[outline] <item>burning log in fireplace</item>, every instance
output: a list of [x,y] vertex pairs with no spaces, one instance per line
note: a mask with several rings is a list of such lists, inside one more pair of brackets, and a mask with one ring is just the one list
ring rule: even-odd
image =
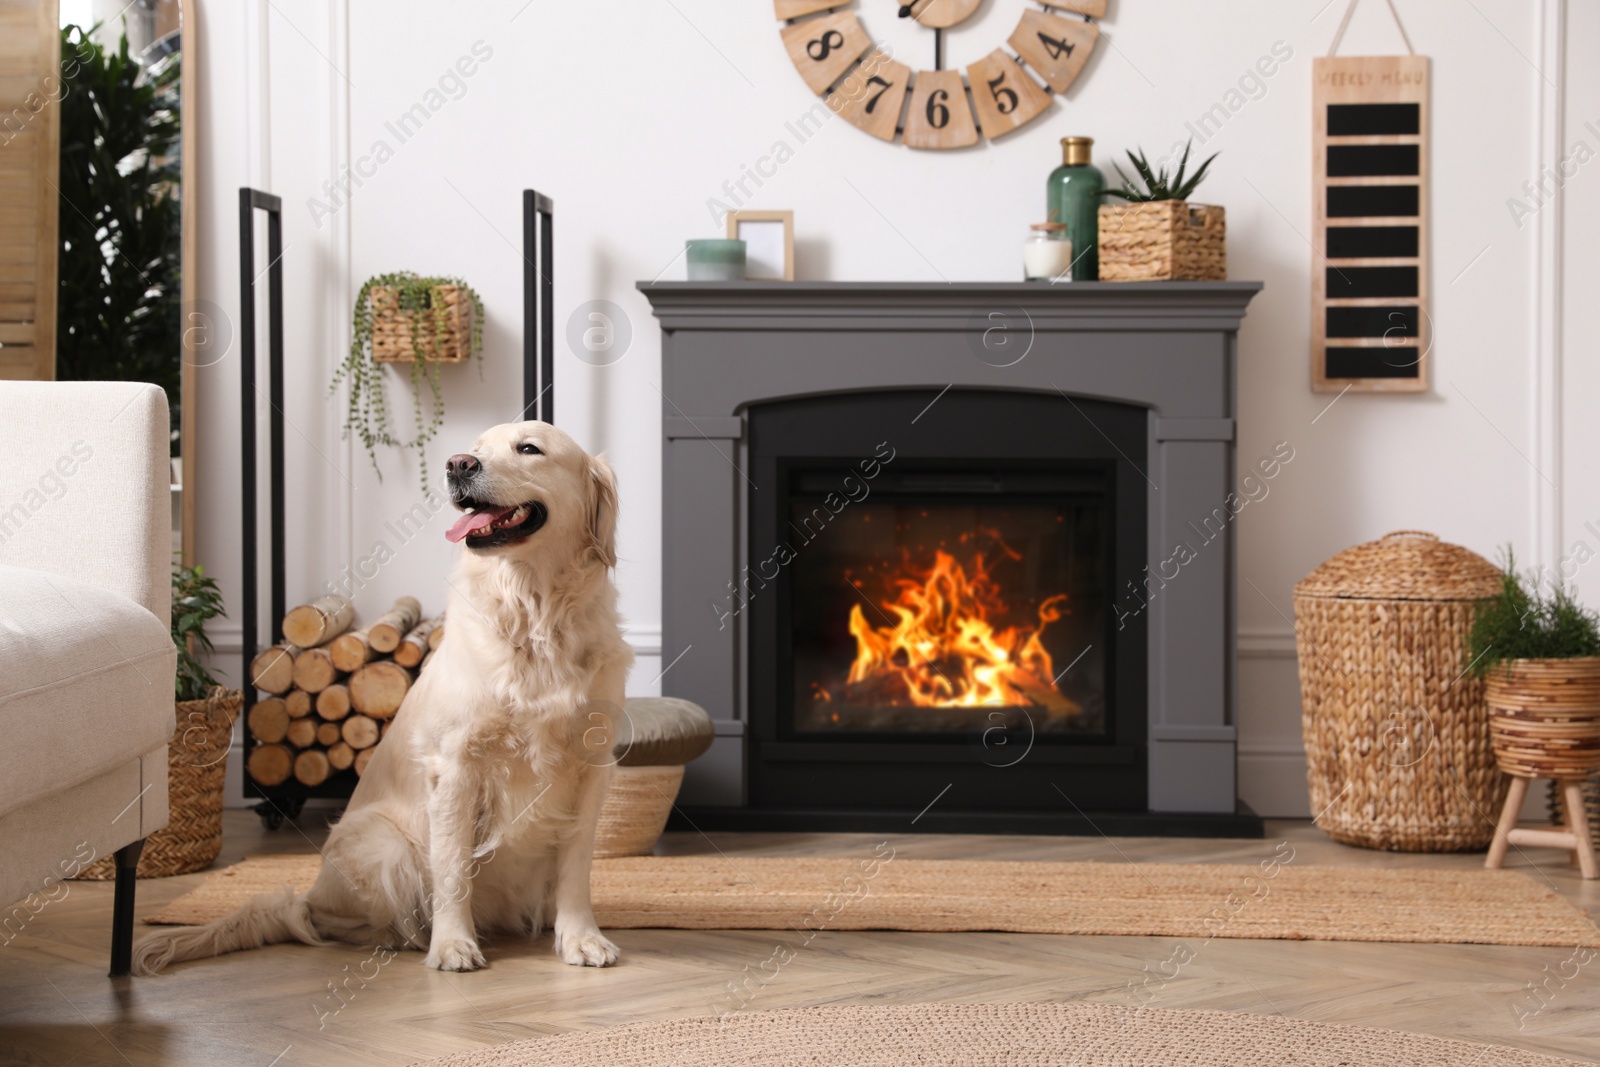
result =
[[[854,706],[946,708],[1040,707],[1052,718],[1076,717],[1083,708],[1057,689],[1055,663],[1041,640],[1047,627],[1068,614],[1066,593],[1045,597],[1034,610],[1036,625],[996,625],[1008,613],[1002,590],[980,552],[974,556],[970,573],[954,556],[940,548],[930,567],[917,567],[906,554],[893,582],[898,594],[871,607],[886,624],[874,625],[860,603],[851,607],[848,624],[857,653],[844,683],[835,694],[819,686],[816,698]],[[1001,543],[1004,557],[1019,561],[1020,554]],[[854,578],[851,583],[859,590],[863,582]]]

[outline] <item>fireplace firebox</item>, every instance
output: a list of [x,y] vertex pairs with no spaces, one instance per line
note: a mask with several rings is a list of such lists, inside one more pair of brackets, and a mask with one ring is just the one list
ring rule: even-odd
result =
[[1118,625],[1111,608],[1118,589],[1137,578],[1146,524],[1140,469],[1146,448],[1145,411],[1129,405],[1035,394],[950,389],[931,406],[925,390],[833,394],[754,405],[748,411],[748,559],[757,562],[739,581],[738,615],[748,625],[749,790],[755,806],[840,813],[927,801],[948,785],[970,810],[1004,812],[1060,802],[1056,784],[1094,811],[1133,811],[1145,808],[1145,627],[1137,615]]
[[640,283],[661,324],[663,423],[662,693],[694,700],[710,712],[718,734],[710,751],[688,767],[674,825],[707,829],[1145,833],[1260,836],[1262,824],[1235,798],[1235,541],[1230,523],[1206,522],[1234,488],[1236,331],[1259,282],[1140,284]]

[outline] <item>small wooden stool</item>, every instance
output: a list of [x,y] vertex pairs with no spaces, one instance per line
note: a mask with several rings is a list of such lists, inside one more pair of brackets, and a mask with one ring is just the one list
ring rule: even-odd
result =
[[1563,800],[1566,821],[1564,830],[1518,829],[1516,825],[1532,777],[1513,776],[1509,792],[1484,866],[1489,869],[1500,869],[1509,845],[1523,845],[1564,848],[1573,851],[1584,880],[1600,878],[1600,874],[1588,824],[1582,791],[1583,778],[1557,779]]

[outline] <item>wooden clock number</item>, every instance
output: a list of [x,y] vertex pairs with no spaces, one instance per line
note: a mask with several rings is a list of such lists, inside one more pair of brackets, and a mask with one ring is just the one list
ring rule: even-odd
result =
[[[1027,9],[1007,42],[1015,56],[1000,48],[961,70],[915,71],[877,50],[855,14],[840,9],[848,0],[773,0],[777,16],[788,23],[779,30],[789,56],[810,89],[827,98],[829,108],[862,130],[890,143],[900,136],[909,147],[936,149],[960,148],[977,143],[980,133],[993,140],[1029,122],[1048,108],[1051,96],[1035,81],[1035,73],[1053,92],[1064,92],[1082,72],[1100,32],[1094,22],[1061,17],[1050,10]],[[911,0],[903,5],[928,28],[952,26],[977,10],[979,0]],[[1106,0],[1040,0],[1048,8],[1067,10],[1092,19],[1104,17]]]

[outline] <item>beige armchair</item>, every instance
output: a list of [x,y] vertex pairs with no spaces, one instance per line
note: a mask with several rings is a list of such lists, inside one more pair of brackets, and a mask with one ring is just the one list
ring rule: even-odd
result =
[[129,973],[136,869],[143,839],[168,821],[167,745],[174,728],[175,650],[170,638],[170,505],[169,419],[165,393],[151,384],[127,383],[0,382],[0,730],[0,902],[20,902],[0,912],[0,943],[18,935],[41,910],[71,890],[60,883],[100,856],[114,852],[117,860],[111,974]]

